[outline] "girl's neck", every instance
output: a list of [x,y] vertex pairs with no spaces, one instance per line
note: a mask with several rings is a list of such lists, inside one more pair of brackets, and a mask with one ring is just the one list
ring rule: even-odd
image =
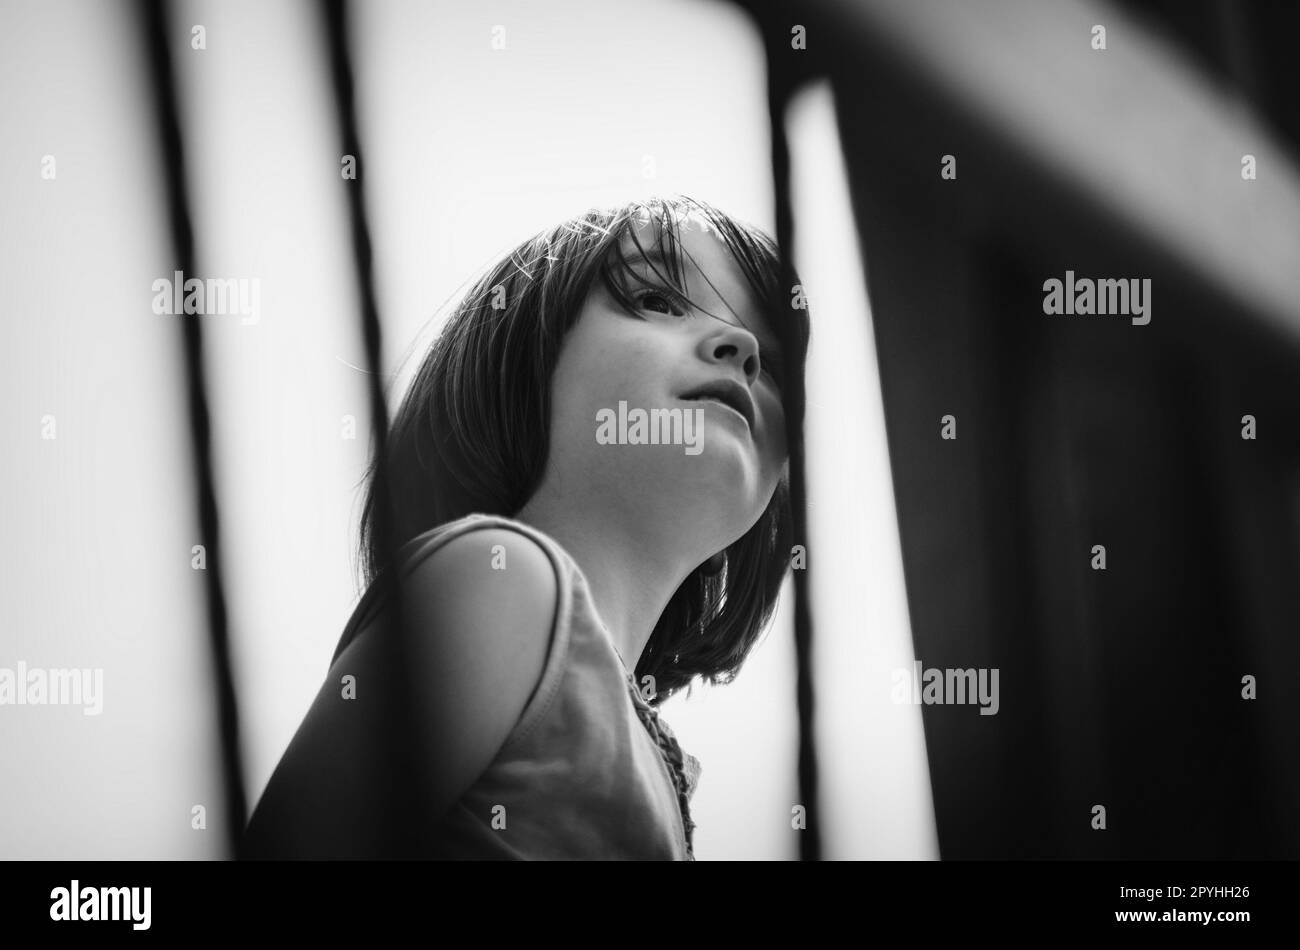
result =
[[647,529],[645,524],[614,516],[589,504],[578,507],[540,492],[514,517],[552,537],[580,567],[591,591],[595,606],[628,670],[633,671],[667,603],[696,564],[681,549],[681,535]]

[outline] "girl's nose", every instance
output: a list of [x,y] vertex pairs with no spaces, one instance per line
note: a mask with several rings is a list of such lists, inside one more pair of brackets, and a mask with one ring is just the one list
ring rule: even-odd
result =
[[722,323],[702,341],[702,356],[709,362],[733,364],[741,370],[748,384],[754,384],[761,370],[758,342],[753,334],[743,327]]

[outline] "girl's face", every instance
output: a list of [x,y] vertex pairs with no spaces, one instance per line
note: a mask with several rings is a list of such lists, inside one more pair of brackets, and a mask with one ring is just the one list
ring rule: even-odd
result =
[[[545,481],[574,499],[651,519],[649,523],[699,536],[690,543],[708,556],[736,541],[762,516],[781,477],[786,458],[785,419],[779,382],[778,344],[730,253],[718,238],[689,221],[681,226],[684,289],[700,310],[680,300],[669,284],[654,273],[668,275],[667,264],[656,259],[654,268],[639,258],[635,245],[626,238],[627,257],[653,287],[628,286],[641,320],[629,316],[598,280],[565,339],[551,382],[551,444]],[[645,224],[637,236],[648,254],[654,255],[654,236]]]

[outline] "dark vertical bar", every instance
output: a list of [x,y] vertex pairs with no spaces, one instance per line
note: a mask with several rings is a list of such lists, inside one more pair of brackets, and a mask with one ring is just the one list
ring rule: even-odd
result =
[[1245,100],[1256,102],[1260,99],[1260,88],[1253,53],[1248,24],[1240,3],[1233,3],[1228,0],[1213,0],[1213,19],[1218,29],[1219,50],[1228,73],[1236,87],[1238,94]]
[[[202,332],[199,319],[179,316],[188,383],[187,396],[202,542],[209,553],[205,574],[209,636],[218,705],[223,786],[226,800],[226,835],[231,854],[235,853],[246,819],[246,803],[239,745],[238,712],[230,664],[227,611],[221,572],[223,557],[213,474],[210,421],[202,354]],[[169,48],[169,20],[162,0],[142,0],[139,8],[154,97],[153,102],[162,152],[173,248],[178,269],[187,274],[195,274],[195,255],[174,71]]]
[[[818,775],[814,730],[814,692],[811,666],[812,622],[807,568],[794,571],[794,641],[796,657],[796,702],[798,717],[798,775],[800,802],[805,806],[806,825],[799,837],[801,861],[816,861],[821,859],[820,814],[818,806]],[[781,257],[781,292],[788,302],[795,281],[793,265],[793,219],[789,189],[789,158],[784,116],[794,79],[783,55],[786,51],[773,37],[773,28],[760,24],[767,41],[767,95],[770,121],[773,181],[775,196],[776,237]],[[791,374],[794,381],[786,393],[787,442],[789,451],[791,503],[796,542],[806,544],[807,532],[804,439],[805,388],[802,374]],[[785,353],[801,352],[790,337],[793,331],[789,321],[782,321],[779,328]]]
[[342,0],[325,0],[322,7],[333,91],[343,153],[354,156],[358,173],[355,179],[345,181],[354,260],[360,298],[375,457],[374,468],[375,489],[374,534],[379,550],[387,552],[383,574],[376,581],[391,598],[393,623],[385,633],[392,647],[394,679],[390,687],[392,705],[385,710],[394,718],[377,739],[382,745],[375,751],[397,777],[394,806],[386,811],[387,837],[392,857],[421,857],[424,841],[411,832],[413,816],[421,815],[418,790],[427,786],[429,764],[410,750],[423,747],[419,741],[421,726],[415,715],[413,670],[401,658],[411,655],[401,608],[400,568],[394,531],[395,522],[389,485],[387,451],[388,411],[382,380],[382,335],[374,287],[372,243],[369,230],[364,187],[367,169],[358,132],[352,62],[347,33],[349,6]]

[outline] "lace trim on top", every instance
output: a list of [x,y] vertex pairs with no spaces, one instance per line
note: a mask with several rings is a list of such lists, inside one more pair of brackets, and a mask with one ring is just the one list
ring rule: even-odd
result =
[[699,777],[700,765],[698,759],[683,750],[667,722],[660,718],[657,711],[640,694],[634,677],[624,666],[624,673],[635,709],[644,726],[657,745],[672,777],[683,822],[688,860],[694,861],[693,844],[693,835],[695,824],[691,816],[689,801]]

